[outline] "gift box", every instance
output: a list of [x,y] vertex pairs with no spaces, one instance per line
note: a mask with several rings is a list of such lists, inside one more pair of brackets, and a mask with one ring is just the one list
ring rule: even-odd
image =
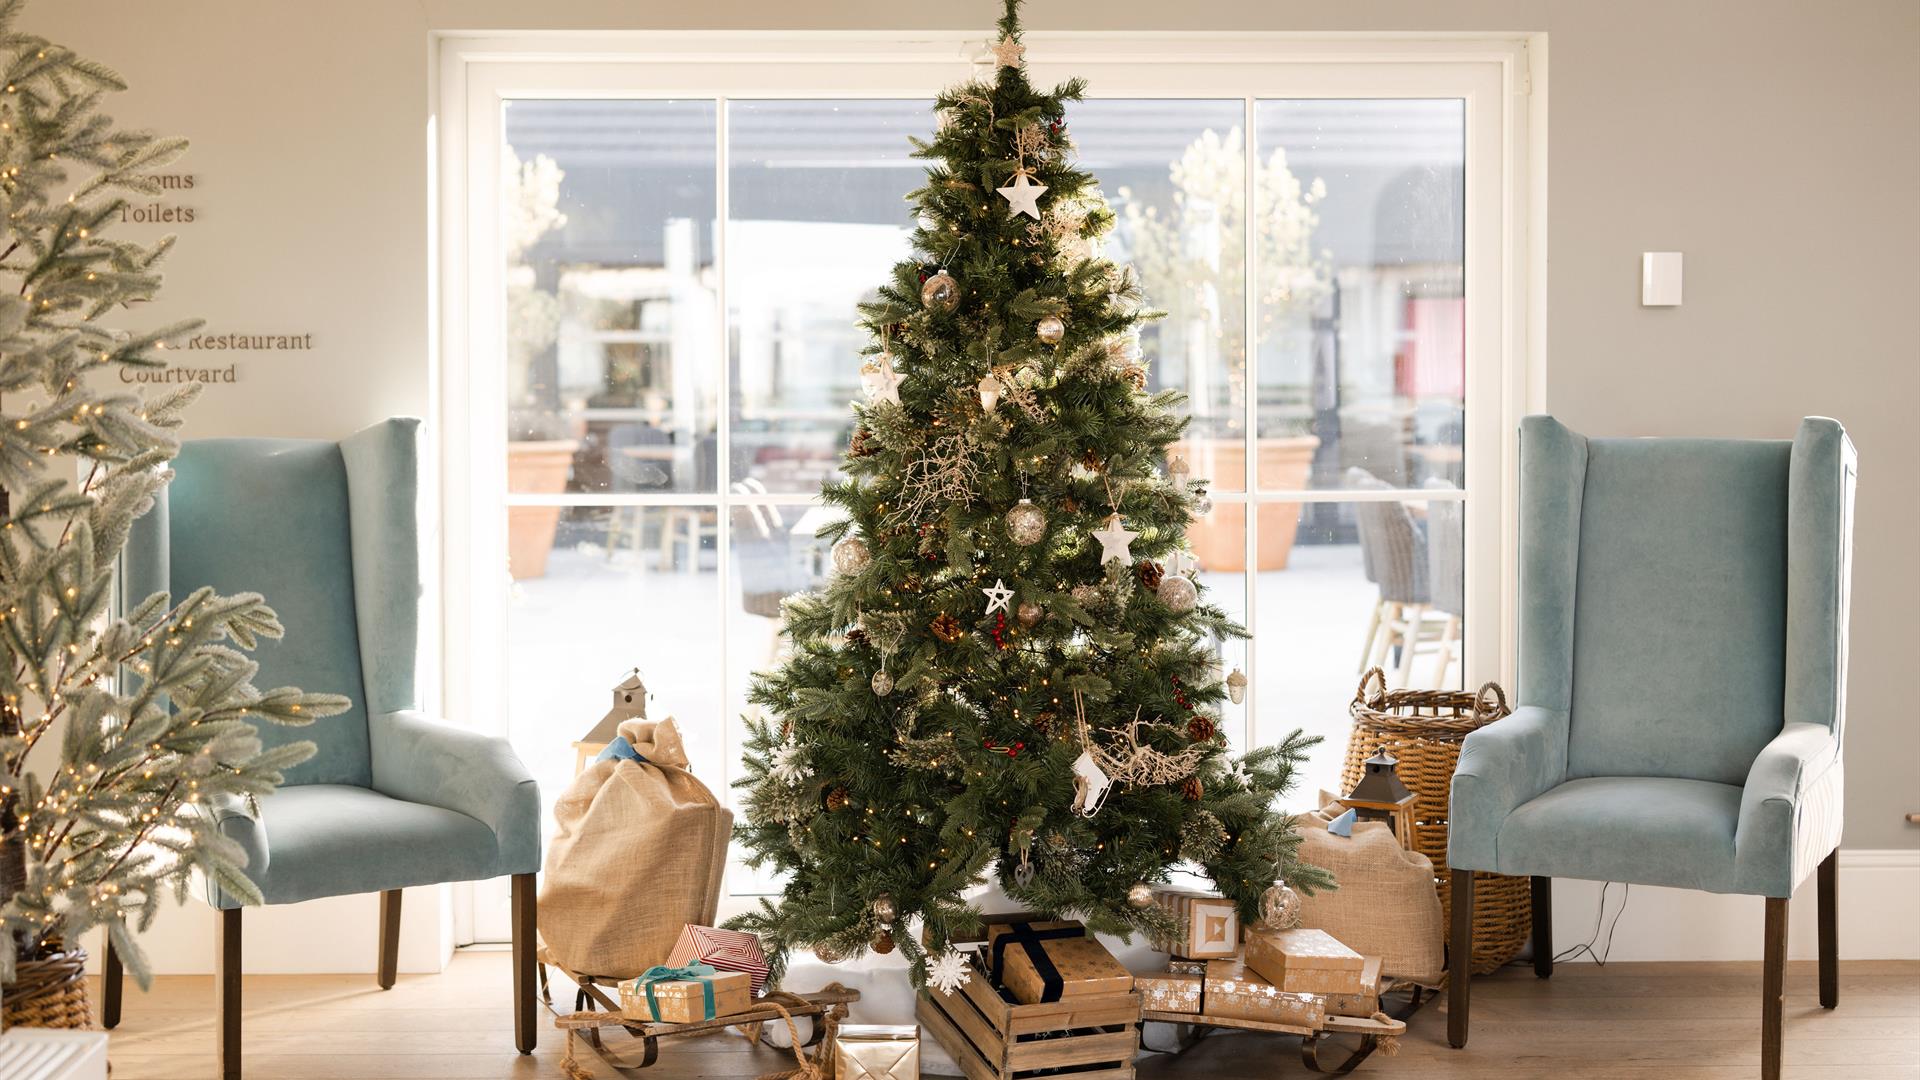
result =
[[1203,989],[1203,1015],[1286,1025],[1309,1031],[1318,1030],[1323,1025],[1327,1014],[1322,999],[1318,996],[1285,992],[1259,976],[1239,960],[1226,959],[1209,961]]
[[710,966],[696,963],[682,966],[659,966],[619,984],[622,1015],[628,1019],[677,1023],[694,1023],[748,1010],[752,1005],[751,980],[747,974],[739,972],[719,972]]
[[1201,1011],[1204,973],[1163,971],[1134,974],[1134,987],[1140,993],[1143,1011],[1196,1014]]
[[1361,971],[1359,991],[1351,994],[1330,994],[1325,996],[1326,1009],[1329,1015],[1352,1017],[1370,1017],[1379,1010],[1379,989],[1383,957],[1365,957]]
[[1205,976],[1208,960],[1184,959],[1175,957],[1169,960],[1165,970],[1170,973],[1179,974]]
[[919,1029],[916,1025],[843,1024],[838,1027],[834,1050],[834,1076],[839,1080],[919,1080]]
[[988,928],[988,950],[990,969],[996,981],[1023,1004],[1033,1004],[1102,993],[1124,993],[1133,988],[1133,976],[1095,939],[1086,935],[1083,925],[1074,921],[991,923]]
[[1196,959],[1230,958],[1239,954],[1240,925],[1237,906],[1233,901],[1216,895],[1183,889],[1159,887],[1153,890],[1155,902],[1170,914],[1182,933],[1182,940],[1160,940],[1153,943],[1155,947],[1178,956]]
[[763,995],[769,972],[769,965],[756,935],[695,925],[689,925],[683,928],[668,958],[668,966],[704,963],[721,972],[741,972],[749,975],[752,997]]
[[1361,988],[1362,956],[1324,931],[1315,929],[1270,930],[1265,928],[1253,931],[1247,940],[1244,958],[1247,968],[1285,992],[1317,994],[1357,994]]

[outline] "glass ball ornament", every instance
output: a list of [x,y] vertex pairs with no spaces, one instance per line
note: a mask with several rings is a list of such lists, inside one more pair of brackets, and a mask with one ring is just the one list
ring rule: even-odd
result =
[[1289,929],[1299,925],[1302,902],[1298,894],[1286,884],[1277,882],[1263,892],[1260,901],[1260,924],[1264,927],[1274,929]]
[[878,696],[884,697],[890,695],[894,688],[894,681],[891,675],[885,670],[881,670],[873,675],[871,682],[871,689]]
[[1045,316],[1036,323],[1036,337],[1042,342],[1049,345],[1057,345],[1063,340],[1065,332],[1065,325],[1063,320],[1056,316]]
[[1017,606],[1016,613],[1017,620],[1022,627],[1031,628],[1037,625],[1044,617],[1044,610],[1038,603],[1031,601],[1023,601]]
[[1047,517],[1043,510],[1028,499],[1023,499],[1006,514],[1006,523],[1009,536],[1020,546],[1030,546],[1044,539],[1047,526]]
[[871,562],[871,553],[865,543],[856,537],[847,537],[836,543],[832,549],[832,561],[835,569],[838,573],[846,575],[856,574],[867,568]]
[[1212,513],[1214,506],[1211,496],[1203,494],[1194,502],[1194,512],[1195,516],[1204,518]]
[[1197,602],[1197,588],[1191,580],[1183,575],[1170,574],[1163,577],[1156,591],[1159,600],[1175,613],[1184,613],[1193,609]]
[[921,296],[923,306],[931,310],[949,313],[957,309],[960,299],[960,289],[957,281],[943,269],[927,279],[922,285]]
[[813,948],[814,955],[822,962],[828,964],[840,964],[849,958],[846,952],[830,942],[819,942]]
[[890,893],[881,893],[872,901],[871,909],[876,919],[880,922],[886,924],[892,924],[898,917],[898,910],[896,902]]
[[1154,896],[1151,888],[1146,882],[1137,882],[1129,888],[1127,896],[1128,902],[1131,906],[1137,909],[1144,909],[1154,905]]

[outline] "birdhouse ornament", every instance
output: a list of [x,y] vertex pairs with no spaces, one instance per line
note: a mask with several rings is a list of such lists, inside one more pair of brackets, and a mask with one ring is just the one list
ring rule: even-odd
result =
[[584,771],[585,765],[609,745],[618,733],[618,726],[626,720],[647,718],[646,703],[648,693],[636,666],[618,683],[612,688],[612,707],[587,734],[572,744],[576,750],[576,776]]

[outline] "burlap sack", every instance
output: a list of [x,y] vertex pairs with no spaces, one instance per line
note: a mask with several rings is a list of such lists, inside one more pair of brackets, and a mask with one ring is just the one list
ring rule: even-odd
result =
[[1361,955],[1381,957],[1381,974],[1429,986],[1437,986],[1443,972],[1445,931],[1432,865],[1425,855],[1402,848],[1385,822],[1357,822],[1350,838],[1328,833],[1327,824],[1344,809],[1336,805],[1295,819],[1302,841],[1298,852],[1302,860],[1332,872],[1339,888],[1302,897],[1301,926],[1324,930]]
[[627,979],[665,962],[682,928],[687,924],[710,925],[714,919],[733,817],[702,782],[687,771],[688,761],[672,718],[655,722],[637,718],[620,723],[618,731],[645,760],[594,761],[555,803],[556,831],[547,848],[544,879],[538,901],[538,924],[546,958],[573,973]]

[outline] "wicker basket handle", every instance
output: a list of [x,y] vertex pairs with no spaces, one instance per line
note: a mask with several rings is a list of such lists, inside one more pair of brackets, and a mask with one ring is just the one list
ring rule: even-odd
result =
[[[1474,714],[1477,719],[1484,718],[1488,722],[1508,715],[1510,710],[1503,690],[1495,681],[1487,681],[1476,694],[1474,701]],[[1489,702],[1490,696],[1492,700],[1491,706]]]
[[[1385,696],[1388,687],[1382,668],[1376,666],[1369,669],[1362,675],[1353,700],[1354,704],[1365,705],[1380,701]],[[1367,691],[1370,683],[1378,683],[1378,689],[1370,696]]]

